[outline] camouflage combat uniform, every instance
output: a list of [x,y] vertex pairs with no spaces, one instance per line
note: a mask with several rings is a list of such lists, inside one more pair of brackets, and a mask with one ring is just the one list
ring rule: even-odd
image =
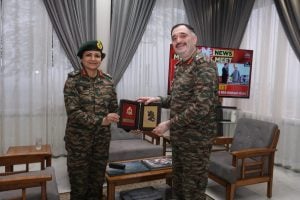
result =
[[216,107],[218,104],[218,87],[217,68],[213,62],[207,62],[201,53],[197,50],[190,59],[185,62],[181,61],[176,64],[175,74],[170,95],[164,98],[161,97],[163,107],[170,108],[171,125],[170,126],[170,135],[172,147],[173,169],[173,193],[175,199],[182,200],[189,200],[206,199],[204,194],[207,183],[207,177],[208,163],[212,145],[212,138],[216,136],[217,130]]
[[108,159],[109,147],[111,135],[109,126],[101,126],[103,118],[109,113],[117,113],[118,109],[116,92],[111,77],[100,70],[95,78],[90,78],[84,69],[70,73],[64,87],[64,95],[65,105],[68,117],[65,135],[65,146],[68,153],[67,158],[68,173],[71,186],[71,200],[102,199],[102,188],[104,181],[104,177],[106,166]]

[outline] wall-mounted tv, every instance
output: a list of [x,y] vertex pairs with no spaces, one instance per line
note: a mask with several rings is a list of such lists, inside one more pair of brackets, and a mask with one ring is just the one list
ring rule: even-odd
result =
[[[251,77],[253,54],[253,50],[238,49],[226,48],[210,47],[204,46],[198,46],[198,47],[205,57],[209,58],[215,62],[218,70],[219,82],[219,89],[218,93],[220,97],[233,98],[250,98],[250,89]],[[171,85],[173,78],[174,78],[175,66],[179,59],[179,56],[175,54],[173,47],[170,45],[169,73],[168,82],[168,93],[170,93]]]

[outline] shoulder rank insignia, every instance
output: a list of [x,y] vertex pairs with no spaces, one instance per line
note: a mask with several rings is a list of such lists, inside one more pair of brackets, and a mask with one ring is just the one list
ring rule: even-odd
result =
[[205,62],[210,62],[210,60],[211,62],[210,57],[207,57],[201,53],[199,53],[194,57],[194,61],[199,64],[201,64]]
[[102,70],[99,70],[100,77],[102,77],[108,80],[112,80],[112,79],[111,75],[108,74],[103,72]]
[[104,77],[109,80],[112,80],[112,77],[108,74],[104,73]]
[[78,75],[79,73],[80,75],[80,70],[76,70],[71,72],[67,75],[71,77]]

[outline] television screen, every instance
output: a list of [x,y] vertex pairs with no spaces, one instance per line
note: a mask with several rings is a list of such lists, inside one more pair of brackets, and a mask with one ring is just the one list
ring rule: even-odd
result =
[[[253,54],[253,50],[238,49],[198,46],[198,47],[205,57],[215,62],[218,70],[219,84],[219,88],[218,93],[220,97],[241,98],[249,98],[250,94],[250,90],[251,74]],[[170,44],[169,74],[168,81],[168,93],[170,93],[171,85],[172,81],[174,77],[175,66],[179,59],[179,56],[175,54],[174,50]]]

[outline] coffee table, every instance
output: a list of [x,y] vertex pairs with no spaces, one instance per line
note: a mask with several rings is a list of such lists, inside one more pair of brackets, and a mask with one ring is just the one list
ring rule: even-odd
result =
[[[115,175],[111,176],[107,173],[106,172],[107,190],[107,199],[110,200],[114,200],[115,198],[115,187],[117,186],[135,183],[143,182],[166,178],[166,183],[169,184],[171,183],[170,178],[170,176],[172,172],[172,167],[166,167],[164,168],[154,169],[147,171],[140,172],[127,174]],[[128,161],[121,161],[124,162],[130,162]],[[137,161],[139,160],[134,160]]]

